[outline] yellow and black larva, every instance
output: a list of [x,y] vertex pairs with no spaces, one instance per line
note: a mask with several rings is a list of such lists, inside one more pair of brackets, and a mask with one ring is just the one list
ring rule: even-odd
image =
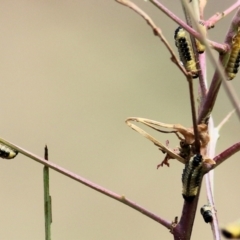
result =
[[198,193],[199,187],[201,183],[202,178],[204,173],[203,172],[202,164],[203,160],[202,155],[198,154],[197,153],[194,157],[187,162],[183,171],[182,178],[182,185],[183,183],[182,190],[182,195],[185,200],[189,202],[193,200]]
[[227,74],[228,80],[232,80],[236,75],[237,74],[240,63],[240,31],[238,31],[238,32],[234,37],[232,41],[232,47],[231,52],[228,63],[226,68],[226,72]]
[[205,49],[205,45],[201,44],[201,42],[199,40],[195,39],[196,44],[197,52],[200,54],[204,53]]
[[238,219],[238,220],[227,225],[221,229],[222,235],[227,238],[230,239],[240,239],[240,219]]
[[3,144],[0,144],[0,157],[6,159],[13,159],[18,153],[17,151]]
[[178,27],[175,31],[174,37],[175,41],[175,45],[177,46],[181,62],[182,62],[186,70],[187,71],[192,73],[192,77],[195,78],[199,77],[198,76],[198,70],[197,70],[195,58],[193,52],[192,47],[188,39],[188,37],[185,30],[181,27]]
[[210,205],[204,205],[200,210],[201,213],[205,222],[207,223],[212,222],[213,218],[212,213],[212,209]]

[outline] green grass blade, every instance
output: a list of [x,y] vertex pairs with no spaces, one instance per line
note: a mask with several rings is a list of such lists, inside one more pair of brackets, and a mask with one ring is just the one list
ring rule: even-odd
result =
[[[44,207],[45,225],[45,239],[47,240],[51,240],[51,232],[52,214],[51,199],[49,187],[49,168],[46,166],[44,166],[43,171],[44,190]],[[45,159],[48,160],[48,149],[46,145],[45,148]]]

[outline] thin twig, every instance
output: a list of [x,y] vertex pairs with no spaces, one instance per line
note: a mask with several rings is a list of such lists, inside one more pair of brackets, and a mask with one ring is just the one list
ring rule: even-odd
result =
[[221,153],[218,155],[213,159],[216,163],[216,165],[212,167],[215,168],[229,158],[236,153],[240,151],[240,142],[239,142],[237,143],[236,143],[230,147],[226,149]]
[[185,76],[188,76],[188,74],[185,69],[182,65],[178,60],[178,59],[170,45],[162,33],[161,29],[158,27],[157,26],[149,16],[135,4],[128,0],[115,0],[119,3],[123,5],[128,7],[133,10],[146,20],[146,21],[151,28],[152,28],[154,35],[158,36],[163,43],[166,47],[171,55],[171,60],[174,64],[178,65],[177,66],[182,72]]
[[219,133],[220,130],[227,122],[235,112],[235,110],[232,110],[232,111],[228,113],[226,117],[222,120],[216,128]]
[[76,174],[61,167],[56,164],[46,160],[40,157],[35,155],[28,151],[12,143],[1,138],[0,139],[0,143],[2,143],[16,150],[27,157],[32,159],[68,177],[74,180],[83,184],[84,185],[97,191],[122,203],[138,211],[144,215],[150,218],[164,226],[169,229],[171,228],[171,222],[168,221],[160,217],[144,208],[132,201],[126,198],[125,196],[119,195],[111,191],[92,182]]
[[217,22],[225,17],[240,6],[240,2],[239,0],[231,6],[229,8],[224,11],[220,13],[218,12],[211,17],[207,20],[204,23],[205,26],[209,29],[214,27]]
[[[201,41],[203,40],[201,34],[200,34],[192,28],[185,23],[184,21],[179,18],[168,9],[162,4],[156,0],[148,0],[156,6],[170,18],[174,21],[179,25],[181,26],[192,35],[197,39]],[[222,44],[212,41],[208,40],[208,42],[209,46],[219,52],[226,52],[228,49],[228,45],[224,44]]]
[[195,102],[193,86],[192,77],[190,80],[190,78],[188,79],[189,85],[189,91],[190,95],[191,109],[192,121],[193,125],[194,133],[195,142],[194,143],[196,151],[196,153],[200,153],[200,144],[198,128],[197,124],[196,113]]
[[[208,93],[205,99],[200,107],[199,112],[198,120],[198,124],[202,122],[203,122],[207,123],[211,113],[215,104],[216,99],[221,85],[221,81],[218,73],[215,71]],[[222,63],[221,56],[219,58],[219,64],[221,64]]]

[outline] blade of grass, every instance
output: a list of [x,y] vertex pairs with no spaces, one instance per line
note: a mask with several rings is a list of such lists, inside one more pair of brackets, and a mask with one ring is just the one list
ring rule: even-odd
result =
[[[45,225],[45,238],[46,240],[50,240],[51,238],[51,230],[52,216],[51,199],[49,187],[49,168],[46,166],[44,166],[43,171],[44,190],[44,207]],[[47,161],[48,159],[48,149],[46,145],[45,148],[45,152],[44,156]]]

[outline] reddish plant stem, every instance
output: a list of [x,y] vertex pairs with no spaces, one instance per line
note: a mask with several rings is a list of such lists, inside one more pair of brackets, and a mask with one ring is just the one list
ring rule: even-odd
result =
[[203,103],[200,107],[200,109],[198,119],[198,124],[203,123],[201,122],[207,123],[209,118],[215,103],[217,96],[219,90],[221,85],[221,81],[217,71],[216,71],[213,78],[207,95]]
[[200,100],[200,105],[202,105],[202,104],[205,100],[207,93],[207,88],[205,78],[206,80],[206,54],[204,53],[198,55],[199,59],[198,57],[199,60],[198,64],[200,69],[202,70],[200,71],[199,72],[199,95],[201,99]]
[[239,142],[237,143],[236,143],[230,147],[225,150],[214,158],[214,160],[216,163],[216,165],[214,165],[214,169],[215,168],[233,155],[239,151],[240,151],[240,142]]
[[197,195],[193,201],[191,202],[184,201],[184,203],[181,216],[179,223],[174,230],[177,233],[181,234],[181,238],[180,239],[188,240],[191,238],[192,228],[193,226],[196,213],[197,205],[198,205],[199,195],[201,189],[201,185],[199,188],[199,191]]
[[185,69],[178,60],[173,50],[168,42],[162,33],[161,29],[158,27],[157,26],[149,16],[135,4],[128,0],[115,0],[119,3],[131,9],[141,16],[141,17],[145,19],[148,25],[152,28],[154,35],[159,37],[170,53],[171,55],[171,60],[174,64],[178,65],[177,66],[187,78],[188,74]]
[[[198,119],[198,123],[204,122],[208,122],[209,117],[215,104],[216,100],[222,81],[223,80],[225,76],[224,71],[219,68],[219,66],[221,66],[225,67],[228,61],[228,59],[229,53],[226,54],[221,56],[220,55],[218,65],[216,69],[206,98],[202,106],[201,105],[200,113]],[[240,9],[239,9],[233,18],[227,34],[225,38],[225,43],[229,46],[231,46],[232,42],[232,40],[240,24]],[[229,95],[230,99],[231,99],[232,103],[234,103],[236,108],[239,108],[233,93],[232,91]],[[227,93],[229,93],[229,89],[226,89]]]
[[208,29],[213,28],[216,23],[217,22],[228,15],[229,14],[240,6],[240,1],[238,1],[235,3],[227,9],[221,13],[217,13],[215,14],[211,17],[204,23],[205,25]]
[[30,152],[22,148],[3,139],[0,139],[0,142],[16,150],[20,153],[54,170],[64,175],[93,189],[99,192],[120,202],[138,211],[164,226],[169,229],[171,228],[171,222],[168,221],[158,216],[144,208],[132,201],[121,195],[119,195],[111,191],[92,182],[82,177],[63,168],[53,163],[33,154]]
[[[182,210],[181,218],[179,223],[175,229],[174,235],[180,237],[175,239],[181,239],[188,240],[191,238],[192,230],[196,213],[200,189],[199,191],[193,202],[190,202],[184,201],[184,204]],[[192,79],[188,79],[189,83],[189,89],[191,106],[192,118],[193,125],[195,138],[195,143],[196,153],[200,153],[200,146],[199,135],[197,127],[196,113],[194,97],[193,88],[193,84]],[[192,26],[191,19],[189,12],[188,6],[184,0],[182,0],[182,5],[186,20],[187,24],[187,25]],[[196,49],[195,38],[194,40],[193,35],[191,35],[191,40],[193,48],[194,54],[198,59],[198,55],[199,56]],[[201,75],[202,73],[201,68],[200,71]]]
[[[196,31],[185,23],[184,21],[179,18],[168,9],[162,4],[156,0],[148,0],[152,3],[168,16],[170,18],[174,21],[181,26],[193,36],[199,40],[202,41],[202,36]],[[214,49],[219,52],[226,52],[228,48],[227,49],[227,45],[214,42],[215,41],[208,41],[209,45]]]

